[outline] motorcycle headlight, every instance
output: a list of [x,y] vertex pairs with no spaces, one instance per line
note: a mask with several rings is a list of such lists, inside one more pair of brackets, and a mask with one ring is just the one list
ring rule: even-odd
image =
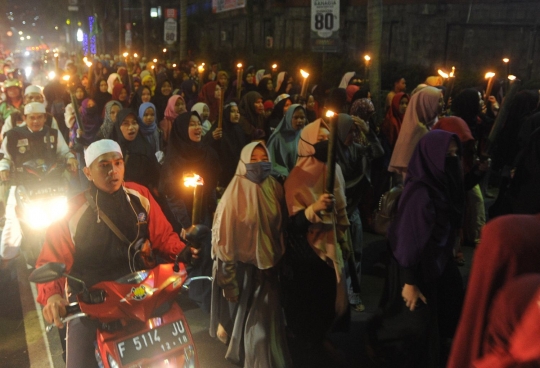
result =
[[67,204],[67,197],[55,197],[50,199],[32,202],[27,205],[25,209],[25,220],[32,228],[41,229],[48,227],[52,223],[64,217],[67,212],[68,205]]

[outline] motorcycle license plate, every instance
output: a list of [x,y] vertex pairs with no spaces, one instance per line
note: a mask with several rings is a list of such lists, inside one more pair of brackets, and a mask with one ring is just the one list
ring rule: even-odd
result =
[[144,358],[150,358],[177,348],[189,342],[185,326],[185,320],[180,320],[167,324],[132,337],[117,343],[117,347],[121,360],[122,366]]

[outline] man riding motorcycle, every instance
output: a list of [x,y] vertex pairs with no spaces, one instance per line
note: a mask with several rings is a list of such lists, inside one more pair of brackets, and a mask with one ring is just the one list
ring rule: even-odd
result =
[[[135,249],[142,239],[148,239],[151,245],[151,250],[167,261],[172,262],[180,252],[183,259],[198,258],[198,249],[185,246],[166,219],[161,209],[146,187],[130,182],[124,183],[124,163],[121,149],[117,143],[111,140],[100,140],[91,144],[85,151],[85,161],[88,166],[84,168],[84,173],[91,183],[89,189],[70,200],[68,213],[63,219],[49,227],[42,251],[37,262],[37,267],[49,262],[59,262],[65,264],[67,272],[72,276],[83,280],[88,287],[105,280],[114,280],[133,271],[137,262]],[[66,367],[96,367],[93,343],[96,337],[96,326],[80,319],[76,319],[68,322]],[[44,305],[43,314],[47,322],[63,327],[60,317],[66,313],[67,297],[69,290],[77,288],[77,283],[68,282],[68,293],[65,289],[65,278],[55,281],[38,285],[38,302]],[[108,226],[109,222],[115,225],[121,236]],[[122,237],[130,242],[129,246],[122,241]]]
[[[10,170],[16,174],[23,172],[23,164],[33,160],[41,160],[46,163],[66,162],[70,171],[77,171],[78,162],[70,151],[61,134],[55,129],[49,128],[45,123],[47,118],[44,104],[37,102],[32,102],[25,105],[24,114],[25,125],[11,129],[6,133],[6,137],[2,142],[1,149],[4,156],[0,163],[0,179],[5,182],[11,178]],[[0,257],[5,261],[13,258],[18,255],[21,241],[21,234],[17,216],[15,212],[16,202],[15,193],[16,187],[11,185],[6,205],[5,223],[0,242]]]

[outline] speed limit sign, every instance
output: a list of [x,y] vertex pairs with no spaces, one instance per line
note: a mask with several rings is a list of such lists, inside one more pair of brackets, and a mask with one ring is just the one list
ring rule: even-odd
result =
[[174,44],[177,40],[177,22],[175,19],[171,18],[167,18],[164,23],[164,41],[169,44]]
[[339,33],[340,25],[340,0],[311,0],[311,30],[310,35],[312,51],[317,52],[338,52],[340,45]]

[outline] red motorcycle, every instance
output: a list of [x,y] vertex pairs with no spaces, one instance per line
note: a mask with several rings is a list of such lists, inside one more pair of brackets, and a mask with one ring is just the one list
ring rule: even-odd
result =
[[[48,263],[33,271],[29,278],[31,282],[42,283],[65,277],[80,283],[82,291],[76,295],[78,301],[67,306],[68,316],[62,319],[63,323],[76,318],[90,318],[99,322],[96,340],[96,358],[100,367],[171,367],[190,368],[199,367],[199,362],[192,336],[182,309],[174,300],[181,288],[187,289],[190,282],[199,279],[210,279],[206,276],[188,279],[185,267],[177,261],[173,264],[161,264],[150,270],[134,272],[115,281],[107,281],[101,282],[87,289],[83,282],[65,273],[65,265],[60,263]],[[47,331],[51,330],[55,325],[48,325]]]

